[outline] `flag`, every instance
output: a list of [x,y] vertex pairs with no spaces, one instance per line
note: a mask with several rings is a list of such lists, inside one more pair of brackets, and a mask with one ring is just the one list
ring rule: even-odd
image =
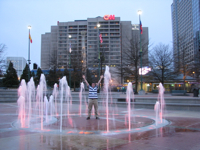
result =
[[140,31],[141,35],[143,32],[141,20],[140,22]]
[[103,43],[102,34],[101,35],[99,31],[99,35],[100,43]]
[[69,47],[69,51],[71,54],[72,49],[71,51],[71,41]]
[[32,44],[32,39],[30,33],[29,34],[29,39]]

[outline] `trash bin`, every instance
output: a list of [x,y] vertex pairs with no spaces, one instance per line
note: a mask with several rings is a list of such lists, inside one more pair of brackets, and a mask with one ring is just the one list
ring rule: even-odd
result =
[[193,97],[198,97],[199,89],[198,88],[194,88],[193,91]]

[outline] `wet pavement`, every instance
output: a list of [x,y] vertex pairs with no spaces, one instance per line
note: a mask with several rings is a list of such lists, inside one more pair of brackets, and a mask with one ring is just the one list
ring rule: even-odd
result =
[[[51,149],[54,150],[66,150],[70,149],[74,150],[79,149],[87,150],[94,149],[102,149],[104,150],[109,149],[152,150],[200,150],[200,112],[182,111],[165,111],[164,119],[170,122],[167,125],[156,128],[152,128],[156,121],[150,117],[155,116],[154,110],[146,109],[133,109],[131,120],[131,131],[128,130],[127,111],[126,106],[111,108],[109,110],[115,109],[114,114],[110,113],[109,120],[109,134],[106,134],[107,126],[107,121],[105,112],[103,106],[99,106],[100,120],[96,120],[94,115],[90,120],[86,120],[87,115],[86,113],[87,109],[82,106],[82,112],[80,113],[78,104],[74,104],[69,115],[64,115],[62,119],[63,123],[62,132],[60,132],[60,116],[54,116],[58,120],[51,124],[46,125],[42,131],[40,128],[32,126],[31,128],[26,127],[22,128],[20,126],[16,126],[18,116],[17,113],[17,103],[0,103],[0,149],[5,150],[41,150]],[[149,129],[144,130],[145,127]]]

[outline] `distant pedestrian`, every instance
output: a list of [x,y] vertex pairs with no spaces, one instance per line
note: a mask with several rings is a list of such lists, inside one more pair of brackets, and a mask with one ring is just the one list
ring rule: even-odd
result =
[[85,78],[84,74],[83,76],[82,76],[84,80],[89,88],[89,93],[88,97],[89,101],[88,108],[88,115],[87,120],[88,120],[90,119],[92,107],[94,106],[96,119],[99,119],[98,114],[98,98],[97,91],[100,83],[103,77],[103,75],[100,76],[100,79],[97,84],[94,83],[93,82],[91,87]]

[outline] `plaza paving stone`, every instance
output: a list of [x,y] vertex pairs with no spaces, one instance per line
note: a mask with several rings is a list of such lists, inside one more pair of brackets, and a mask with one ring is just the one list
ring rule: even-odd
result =
[[[128,129],[127,121],[119,121],[121,120],[125,120],[126,116],[126,106],[117,107],[114,116],[114,121],[110,118],[109,123],[110,130],[115,130],[117,134],[102,134],[102,132],[93,132],[96,131],[106,131],[106,122],[104,108],[103,106],[99,105],[100,120],[96,120],[92,115],[90,120],[86,120],[87,114],[83,104],[82,114],[79,114],[79,104],[74,104],[71,110],[72,116],[63,116],[63,132],[59,131],[60,122],[59,121],[61,117],[57,116],[57,122],[44,126],[44,132],[37,128],[38,129],[21,128],[14,125],[18,118],[17,111],[17,103],[0,103],[0,149],[5,150],[46,150],[50,149],[57,150],[64,150],[68,149],[77,150],[81,149],[86,150],[100,149],[107,150],[105,149],[134,150],[200,150],[200,112],[184,111],[175,111],[169,110],[165,111],[164,118],[169,121],[169,124],[163,127],[147,130],[149,131],[127,132],[119,132]],[[132,114],[136,115],[132,119],[131,127],[139,129],[152,123],[155,121],[148,118],[148,116],[155,116],[154,110],[148,109],[135,109]],[[140,116],[142,116],[147,116],[146,118]],[[72,132],[77,130],[77,132]]]

